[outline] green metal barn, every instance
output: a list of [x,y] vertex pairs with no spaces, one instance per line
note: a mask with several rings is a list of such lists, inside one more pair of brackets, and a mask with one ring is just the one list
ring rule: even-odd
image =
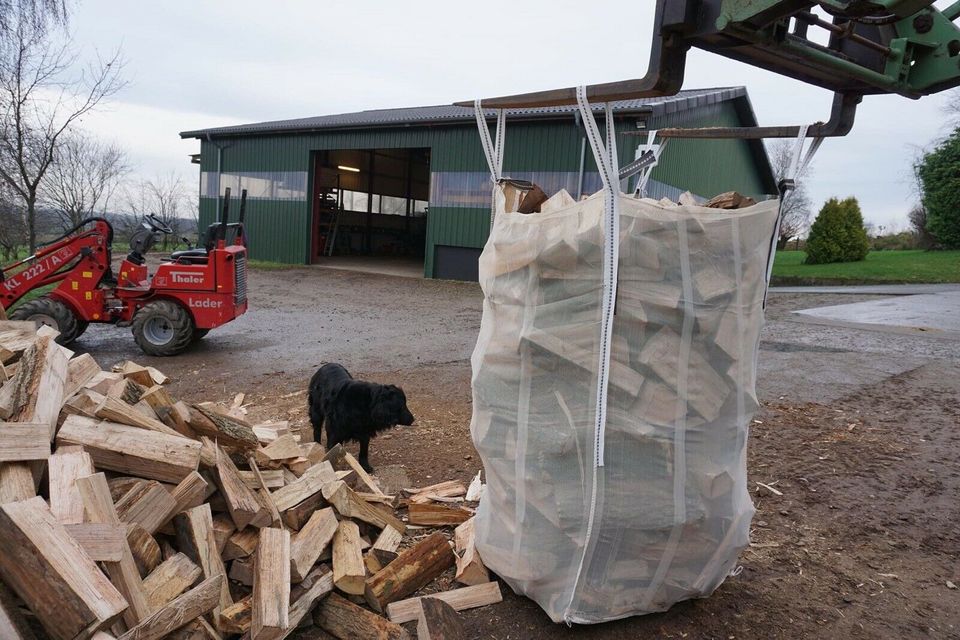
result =
[[[489,232],[490,181],[472,110],[453,105],[372,111],[187,131],[179,135],[200,140],[200,228],[213,222],[225,187],[230,187],[234,198],[245,188],[248,192],[246,218],[251,258],[293,264],[323,263],[353,256],[364,259],[403,260],[421,267],[426,278],[477,279],[477,259]],[[575,197],[600,190],[600,180],[575,107],[554,107],[508,111],[503,175],[535,182],[550,194],[563,187]],[[705,198],[730,189],[759,198],[776,192],[775,180],[762,141],[673,140],[653,173],[649,189],[650,196],[676,198],[685,190]],[[646,135],[623,135],[676,126],[753,126],[757,124],[746,90],[738,87],[683,91],[672,97],[616,102],[615,109],[621,165],[631,161]],[[489,112],[491,127],[496,114]]]

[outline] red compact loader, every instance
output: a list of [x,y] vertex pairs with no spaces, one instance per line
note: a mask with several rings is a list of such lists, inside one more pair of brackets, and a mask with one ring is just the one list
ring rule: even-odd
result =
[[240,215],[237,223],[228,223],[230,194],[227,188],[220,220],[208,228],[203,247],[174,252],[161,263],[151,279],[144,256],[154,244],[157,234],[172,234],[172,229],[154,216],[145,216],[142,229],[131,240],[131,251],[121,263],[118,278],[114,275],[111,266],[112,226],[107,219],[99,217],[88,218],[59,238],[39,248],[34,255],[0,269],[0,304],[6,310],[31,291],[57,283],[56,287],[42,296],[21,305],[10,314],[11,320],[34,320],[50,326],[61,332],[56,342],[66,345],[77,339],[91,323],[106,323],[124,327],[131,326],[135,341],[147,355],[168,356],[180,353],[211,330],[235,319],[247,311],[247,250],[243,224],[246,190],[241,193]]

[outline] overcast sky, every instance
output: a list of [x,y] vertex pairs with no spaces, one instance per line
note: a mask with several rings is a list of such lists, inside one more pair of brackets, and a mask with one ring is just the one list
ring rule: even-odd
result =
[[[180,141],[179,131],[204,127],[383,108],[450,103],[457,100],[640,77],[646,72],[654,1],[579,3],[557,0],[470,3],[371,1],[236,1],[170,0],[152,3],[80,0],[72,19],[75,41],[88,53],[122,47],[129,85],[105,110],[86,119],[85,127],[128,148],[138,174],[144,178],[176,170],[192,183],[198,176],[187,156],[200,150],[197,140]],[[816,206],[829,196],[858,196],[868,222],[906,228],[906,213],[914,202],[910,184],[910,162],[916,151],[944,133],[943,94],[914,101],[896,96],[867,97],[861,106],[852,135],[824,142],[808,186]],[[684,88],[746,85],[761,125],[794,124],[828,119],[831,99],[829,92],[700,51],[690,53]]]

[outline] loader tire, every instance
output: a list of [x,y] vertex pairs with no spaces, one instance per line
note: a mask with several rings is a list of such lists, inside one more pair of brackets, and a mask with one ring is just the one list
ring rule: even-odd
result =
[[196,342],[200,341],[202,339],[209,333],[210,329],[195,329],[194,332],[193,341]]
[[57,344],[68,345],[75,341],[83,331],[81,329],[81,323],[85,327],[87,323],[80,321],[71,308],[62,302],[46,296],[42,296],[19,306],[10,316],[10,320],[35,321],[59,331],[59,335],[56,339]]
[[132,324],[132,332],[135,340],[146,355],[163,357],[176,355],[188,348],[193,340],[195,331],[193,319],[184,307],[171,301],[159,300],[147,304],[135,314]]

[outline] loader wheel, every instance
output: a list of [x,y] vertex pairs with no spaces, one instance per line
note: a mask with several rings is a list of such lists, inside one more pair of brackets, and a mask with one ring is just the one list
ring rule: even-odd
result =
[[149,303],[137,312],[133,319],[132,330],[136,342],[147,355],[156,356],[172,356],[180,353],[190,346],[195,332],[193,320],[188,312],[182,306],[170,301],[160,300]]
[[197,342],[202,339],[209,333],[210,329],[194,329],[193,342]]
[[44,296],[22,304],[10,316],[11,320],[35,321],[61,332],[55,341],[62,345],[68,345],[76,340],[82,332],[81,323],[85,327],[87,323],[80,321],[72,310],[66,305],[58,300]]

